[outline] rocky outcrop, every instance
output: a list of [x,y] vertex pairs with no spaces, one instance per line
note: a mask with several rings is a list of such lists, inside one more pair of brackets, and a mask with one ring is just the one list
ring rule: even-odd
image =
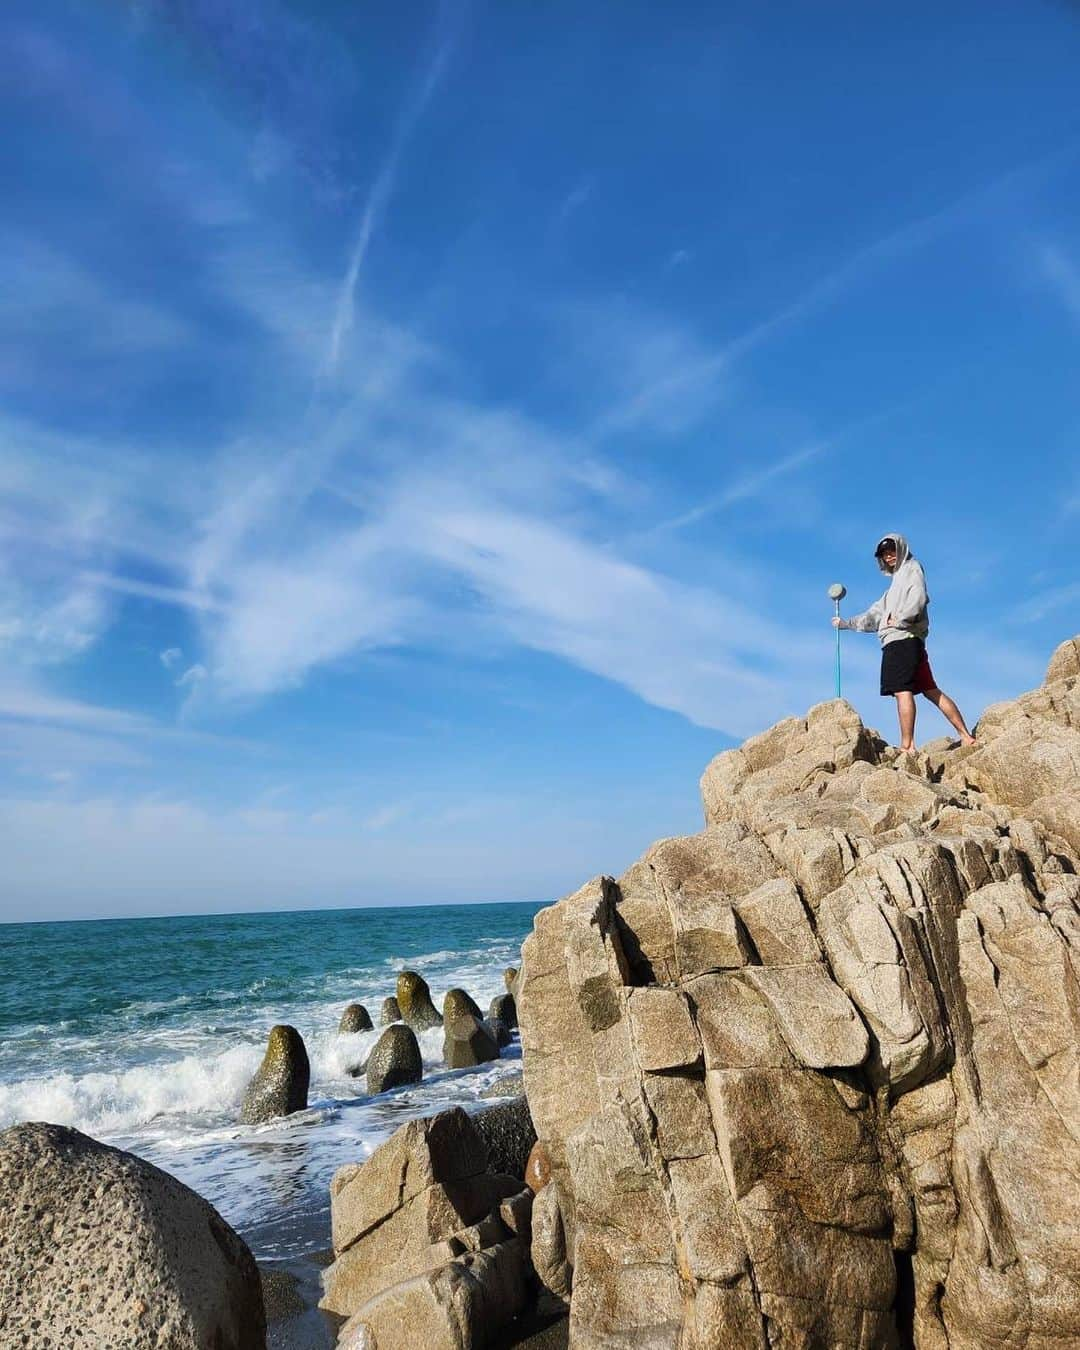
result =
[[406,970],[400,973],[397,980],[396,999],[401,1018],[417,1033],[442,1024],[442,1018],[433,1004],[429,987],[426,982],[417,972]]
[[373,1029],[371,1017],[364,1005],[357,1003],[352,1003],[347,1006],[342,1015],[338,1030],[339,1034],[354,1034]]
[[207,1202],[172,1177],[133,1155],[102,1145],[74,1130],[47,1124],[25,1124],[0,1133],[0,1344],[13,1347],[122,1346],[126,1350],[265,1350],[266,1332],[259,1273],[246,1245]]
[[448,1067],[453,1069],[473,1066],[499,1058],[499,1046],[496,1032],[486,1025],[478,1007],[463,990],[453,989],[445,996],[443,1019],[444,1031],[444,1058]]
[[367,1085],[368,1092],[373,1095],[392,1088],[420,1082],[424,1073],[420,1048],[415,1034],[410,1027],[402,1023],[396,1023],[386,1028],[379,1037],[366,1063]]
[[528,1223],[533,1201],[519,1179],[489,1172],[486,1146],[465,1112],[455,1109],[405,1124],[362,1165],[341,1168],[330,1186],[334,1261],[324,1274],[323,1308],[348,1319],[339,1336],[339,1348],[454,1350],[503,1343],[500,1332],[526,1305],[528,1268]]
[[938,744],[914,755],[891,751],[842,700],[823,704],[715,758],[702,779],[705,831],[656,844],[618,880],[601,877],[538,916],[525,946],[517,1000],[528,1102],[552,1175],[538,1192],[532,1220],[534,1263],[546,1284],[570,1298],[572,1347],[881,1347],[909,1344],[941,1350],[1062,1348],[1080,1339],[1080,1091],[1076,1069],[1080,928],[1080,639],[1055,652],[1043,687],[984,716],[974,749]]
[[310,1076],[310,1066],[303,1039],[293,1026],[276,1024],[270,1031],[267,1048],[262,1063],[244,1093],[239,1118],[242,1124],[260,1124],[270,1119],[306,1109]]

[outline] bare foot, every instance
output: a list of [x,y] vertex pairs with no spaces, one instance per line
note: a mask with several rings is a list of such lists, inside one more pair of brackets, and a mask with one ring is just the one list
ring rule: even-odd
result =
[[912,742],[908,744],[901,744],[898,748],[902,753],[913,752],[915,748]]
[[977,744],[975,736],[966,736],[968,737],[961,736],[961,745],[966,747],[973,746]]

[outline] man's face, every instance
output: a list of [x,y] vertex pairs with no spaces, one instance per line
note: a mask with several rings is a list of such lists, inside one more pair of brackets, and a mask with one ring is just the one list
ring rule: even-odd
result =
[[889,571],[895,570],[897,557],[896,549],[894,545],[888,545],[882,549],[881,554],[882,560]]

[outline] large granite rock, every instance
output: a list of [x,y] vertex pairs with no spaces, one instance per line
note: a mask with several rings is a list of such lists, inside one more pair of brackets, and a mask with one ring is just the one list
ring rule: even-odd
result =
[[262,1063],[246,1089],[242,1101],[239,1119],[243,1124],[255,1124],[306,1109],[310,1076],[310,1066],[303,1039],[293,1026],[277,1025],[270,1030],[267,1048]]
[[524,1306],[527,1259],[527,1220],[531,1205],[519,1179],[491,1172],[485,1143],[466,1114],[458,1108],[406,1123],[364,1163],[340,1168],[331,1185],[332,1232],[335,1261],[324,1273],[324,1309],[350,1319],[338,1344],[385,1348],[408,1344],[463,1349],[498,1342],[498,1331]]
[[101,1144],[74,1130],[47,1124],[25,1124],[0,1133],[0,1345],[15,1347],[97,1347],[107,1350],[265,1350],[265,1320],[259,1274],[247,1246],[207,1202],[172,1177],[135,1156]]
[[1077,1067],[1080,925],[1080,638],[1056,651],[1043,687],[983,716],[974,749],[941,743],[899,756],[837,699],[715,758],[702,779],[705,831],[655,845],[617,881],[603,876],[535,917],[516,991],[528,1102],[551,1177],[538,1191],[532,1217],[533,1264],[547,1286],[570,1301],[571,1347],[883,1347],[908,1344],[940,1350],[1059,1348],[1080,1342],[1080,1097]]

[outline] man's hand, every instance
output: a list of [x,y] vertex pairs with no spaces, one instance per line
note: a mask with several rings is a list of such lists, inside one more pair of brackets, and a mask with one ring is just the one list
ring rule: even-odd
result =
[[834,616],[831,621],[834,628],[838,629],[844,627],[844,621],[838,616]]

